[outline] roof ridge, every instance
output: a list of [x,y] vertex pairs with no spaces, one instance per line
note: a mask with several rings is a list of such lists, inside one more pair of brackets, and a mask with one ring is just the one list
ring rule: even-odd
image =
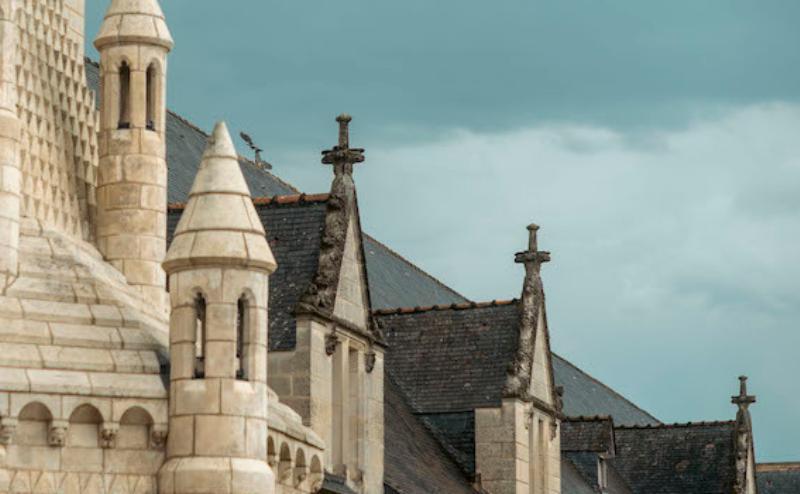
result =
[[362,234],[370,239],[396,257],[401,260],[412,268],[433,281],[438,285],[465,300],[469,301],[471,300],[461,294],[435,277],[431,275],[415,264],[411,262],[383,243],[379,241],[374,237],[368,234],[362,232]]
[[519,299],[514,299],[508,300],[500,300],[502,301],[493,300],[489,302],[471,302],[468,304],[463,304],[437,305],[421,307],[386,309],[373,310],[373,314],[380,315],[398,315],[411,314],[442,310],[465,310],[477,308],[502,306],[511,305],[519,303]]
[[646,415],[660,424],[663,423],[651,414],[635,404],[630,400],[599,380],[590,375],[567,359],[552,351],[551,353],[576,370],[594,382],[598,384],[618,397],[633,407]]
[[567,417],[563,418],[561,422],[601,422],[611,420],[613,423],[613,417],[610,415],[597,415],[593,416],[587,416]]
[[757,463],[756,468],[757,472],[782,471],[800,471],[800,461],[795,462],[777,462]]
[[[268,205],[278,205],[302,203],[322,203],[327,202],[329,195],[327,193],[307,195],[303,193],[303,194],[287,196],[271,196],[259,198],[253,198],[252,201],[255,206]],[[167,210],[178,210],[185,209],[187,203],[171,203],[167,205]]]
[[729,420],[727,421],[708,421],[694,422],[661,424],[657,425],[625,425],[615,426],[615,430],[624,429],[648,429],[671,428],[684,428],[706,426],[712,426],[735,425],[736,421],[734,420]]

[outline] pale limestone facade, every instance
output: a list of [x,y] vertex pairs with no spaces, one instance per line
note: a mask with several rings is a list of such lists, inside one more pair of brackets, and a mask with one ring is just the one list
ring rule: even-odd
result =
[[[342,256],[331,314],[297,313],[295,349],[268,353],[268,286],[276,264],[253,205],[225,124],[216,126],[169,253],[166,244],[167,175],[165,122],[168,55],[174,45],[157,0],[112,0],[95,45],[100,53],[102,112],[95,111],[96,95],[87,88],[84,70],[84,0],[0,0],[0,349],[0,493],[114,494],[311,493],[320,489],[326,472],[340,477],[358,494],[381,494],[384,490],[384,421],[385,345],[375,338],[360,227],[351,175],[353,162],[332,160],[339,180],[351,187]],[[535,400],[505,399],[501,408],[476,410],[476,460],[483,488],[494,494],[556,494],[560,492],[558,426],[546,338],[537,338],[530,391]],[[542,317],[538,334],[548,331]]]
[[[239,210],[226,206],[229,224],[245,224],[253,231],[240,235],[249,257],[241,260],[228,243],[203,242],[218,256],[177,249],[170,260],[173,311],[169,311],[164,271],[166,219],[165,104],[167,55],[173,44],[156,0],[113,0],[96,45],[101,53],[103,113],[95,111],[95,94],[87,88],[84,72],[84,0],[3,0],[0,4],[0,326],[0,493],[196,493],[249,492],[310,493],[320,488],[324,470],[324,442],[267,387],[267,283],[274,263],[259,222],[255,228],[249,194],[237,165],[233,174],[198,176],[199,202],[214,201],[210,189],[237,185]],[[208,297],[205,372],[201,378],[186,370],[195,356],[192,331],[196,319],[185,299],[199,289]],[[223,125],[225,149],[210,145],[206,169],[236,157]],[[235,308],[240,297],[245,297],[247,320],[239,325]],[[190,233],[202,236],[210,227],[207,220]],[[245,345],[237,343],[240,327],[247,328]],[[199,254],[207,263],[196,266],[192,254]],[[164,369],[170,368],[171,387],[164,379]]]

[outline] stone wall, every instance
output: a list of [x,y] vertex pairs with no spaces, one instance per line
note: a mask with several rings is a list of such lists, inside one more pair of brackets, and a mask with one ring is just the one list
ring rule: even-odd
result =
[[22,204],[21,214],[39,219],[67,234],[84,239],[91,239],[96,207],[96,178],[98,158],[97,134],[99,126],[98,114],[95,109],[95,94],[87,88],[84,71],[83,26],[83,0],[18,0],[17,23],[19,27],[19,40],[16,49],[16,82],[18,114],[22,124],[20,152]]
[[349,222],[334,309],[334,315],[361,328],[367,328],[368,320],[368,306],[366,288],[366,278],[363,267],[363,262],[361,250],[361,244],[357,235],[358,230],[356,222],[358,215],[352,214]]
[[518,399],[504,399],[500,408],[481,408],[475,410],[476,473],[480,474],[480,481],[484,489],[493,494],[560,494],[560,447],[559,424],[549,415],[536,410],[531,404]]

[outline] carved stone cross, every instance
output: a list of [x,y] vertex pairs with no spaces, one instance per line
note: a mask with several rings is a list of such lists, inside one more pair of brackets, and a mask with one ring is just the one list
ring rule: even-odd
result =
[[551,261],[550,252],[542,251],[538,251],[537,231],[540,227],[536,224],[532,224],[527,227],[529,231],[529,247],[527,251],[517,253],[515,256],[515,262],[525,264],[527,268],[530,265],[538,268],[541,264]]
[[745,376],[739,376],[740,384],[740,395],[732,397],[732,403],[738,406],[741,411],[746,411],[750,405],[756,402],[756,397],[754,396],[747,395],[747,386],[746,382],[748,378]]
[[333,165],[335,175],[338,176],[343,173],[351,175],[353,170],[353,164],[364,162],[364,149],[349,147],[349,124],[353,117],[343,114],[335,119],[339,124],[339,138],[338,145],[330,150],[323,151],[322,163]]

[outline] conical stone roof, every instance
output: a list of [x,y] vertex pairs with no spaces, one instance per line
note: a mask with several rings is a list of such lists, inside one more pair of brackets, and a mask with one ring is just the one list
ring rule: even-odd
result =
[[242,174],[232,140],[224,122],[218,122],[207,142],[201,165],[193,185],[186,208],[175,231],[174,238],[164,262],[164,268],[168,273],[198,266],[213,266],[236,265],[251,268],[260,268],[273,273],[277,266],[273,255],[266,239],[262,223],[254,208],[249,189]]
[[167,27],[163,13],[157,0],[112,0],[100,30],[94,42],[95,47],[99,49],[103,46],[116,43],[134,43],[153,44],[162,46],[169,50],[174,46],[174,42]]

